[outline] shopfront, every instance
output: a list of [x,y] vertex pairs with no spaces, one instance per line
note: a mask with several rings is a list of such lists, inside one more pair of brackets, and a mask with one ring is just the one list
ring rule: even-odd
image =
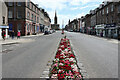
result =
[[5,30],[6,34],[6,38],[9,38],[8,31],[9,26],[0,26],[0,39],[2,39],[2,31]]
[[103,24],[101,25],[96,25],[95,29],[96,31],[96,35],[99,36],[103,36],[104,38],[105,34],[105,25]]
[[105,33],[106,37],[113,38],[117,38],[118,36],[118,28],[115,23],[111,24],[106,24],[105,31]]

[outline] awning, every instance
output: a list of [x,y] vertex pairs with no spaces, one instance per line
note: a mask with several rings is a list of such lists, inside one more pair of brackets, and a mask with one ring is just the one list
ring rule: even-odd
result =
[[9,26],[0,26],[0,28],[9,28]]

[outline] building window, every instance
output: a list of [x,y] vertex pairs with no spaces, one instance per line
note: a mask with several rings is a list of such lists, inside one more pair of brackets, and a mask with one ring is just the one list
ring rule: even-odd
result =
[[113,16],[111,16],[111,23],[113,23]]
[[108,6],[107,8],[107,15],[108,13]]
[[8,18],[13,18],[13,12],[9,10],[8,13]]
[[21,24],[17,24],[17,30],[21,31],[22,29],[22,25]]
[[30,12],[28,10],[27,17],[29,20],[30,18]]
[[35,17],[35,23],[36,21],[36,15]]
[[3,15],[3,24],[5,24],[5,17]]
[[30,5],[30,2],[27,2],[27,6],[29,9]]
[[103,8],[102,13],[104,16],[104,10]]
[[13,6],[13,2],[8,2],[8,6]]
[[118,13],[120,13],[120,4],[118,7]]
[[34,16],[32,13],[32,19],[33,21],[33,16]]
[[35,8],[35,13],[36,11],[36,6]]
[[21,11],[18,11],[17,14],[17,18],[20,18],[18,19],[22,18],[22,14]]
[[39,23],[39,17],[37,17],[37,23]]
[[111,8],[111,13],[114,9],[114,7],[112,3]]
[[17,6],[21,6],[22,4],[22,2],[17,2]]
[[33,10],[33,3],[32,5],[31,3],[32,7],[31,9]]

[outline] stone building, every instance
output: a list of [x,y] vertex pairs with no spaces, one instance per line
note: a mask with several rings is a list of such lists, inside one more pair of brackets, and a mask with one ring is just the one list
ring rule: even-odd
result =
[[6,38],[10,37],[8,35],[8,27],[9,29],[8,23],[8,19],[7,12],[8,14],[8,9],[6,5],[3,1],[0,1],[0,39],[2,39],[2,35],[1,35],[3,30],[5,30],[6,34]]
[[[13,29],[15,31],[15,35],[17,35],[17,32],[20,31],[21,31],[21,34],[24,35],[37,34],[41,32],[41,27],[42,27],[44,31],[44,26],[46,25],[45,22],[46,17],[45,15],[46,13],[39,8],[38,5],[33,3],[32,1],[28,0],[25,2],[6,2],[6,3],[8,7],[8,18],[9,28],[10,26],[9,30],[9,34]],[[49,22],[50,24],[50,19]]]
[[113,38],[117,38],[118,36],[119,21],[119,10],[120,6],[119,8],[120,2],[105,2],[99,6],[96,13],[96,19],[97,17],[96,24],[97,24],[96,27],[96,31],[99,36],[100,36],[101,33],[103,33],[103,36]]
[[84,31],[85,33],[90,34],[91,32],[90,33],[91,27],[90,28],[91,24],[91,14],[86,14],[85,19],[85,24]]

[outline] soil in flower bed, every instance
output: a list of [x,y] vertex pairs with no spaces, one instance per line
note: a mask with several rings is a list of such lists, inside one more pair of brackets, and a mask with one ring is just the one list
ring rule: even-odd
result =
[[56,79],[60,80],[67,79],[83,80],[83,78],[80,72],[79,67],[78,67],[76,58],[73,51],[72,50],[69,39],[65,37],[61,39],[58,49],[56,53],[55,58],[53,61],[53,65],[52,63],[49,75],[50,79]]

